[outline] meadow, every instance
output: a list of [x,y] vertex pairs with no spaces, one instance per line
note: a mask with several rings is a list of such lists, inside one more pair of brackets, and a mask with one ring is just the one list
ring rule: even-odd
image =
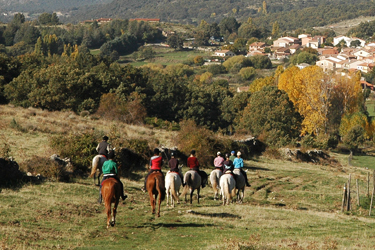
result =
[[[221,201],[213,200],[213,193],[210,187],[202,189],[200,204],[193,197],[193,204],[185,203],[184,197],[180,197],[181,203],[174,208],[166,207],[165,200],[162,204],[161,217],[157,218],[151,214],[148,195],[140,190],[145,172],[138,172],[139,179],[122,179],[129,198],[119,204],[116,226],[106,230],[106,217],[103,204],[97,204],[98,190],[91,178],[75,178],[68,183],[47,181],[39,183],[23,183],[16,187],[4,188],[0,191],[0,249],[199,249],[373,249],[375,245],[375,219],[373,214],[368,216],[370,200],[367,194],[367,174],[372,175],[371,160],[355,162],[363,156],[355,156],[350,167],[346,155],[337,152],[330,155],[339,162],[329,165],[296,162],[281,158],[277,159],[267,156],[254,157],[244,163],[252,187],[246,188],[244,203],[222,206]],[[95,128],[108,132],[112,129],[103,121],[66,112],[50,112],[41,110],[16,108],[8,105],[0,107],[0,137],[10,144],[12,154],[22,167],[32,155],[37,154],[48,158],[52,152],[48,142],[50,135],[72,130],[77,132]],[[160,137],[163,144],[170,145],[173,134],[160,130],[123,124],[112,124],[123,136],[145,138]],[[341,203],[343,187],[347,180],[351,173],[352,210],[341,212]],[[359,206],[356,196],[355,179],[359,184]],[[206,168],[208,174],[212,169]],[[13,120],[20,126],[15,126]]]

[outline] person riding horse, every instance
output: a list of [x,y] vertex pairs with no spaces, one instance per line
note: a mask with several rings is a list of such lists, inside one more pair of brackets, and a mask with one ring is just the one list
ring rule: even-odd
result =
[[146,192],[146,184],[148,176],[152,173],[156,171],[159,171],[163,176],[164,179],[164,175],[161,169],[163,162],[162,158],[160,155],[160,150],[157,148],[155,148],[154,151],[154,156],[151,157],[150,162],[150,170],[146,176],[144,182],[144,186],[142,190],[144,192]]
[[111,149],[109,142],[108,144],[108,139],[110,139],[106,136],[103,136],[103,140],[97,145],[96,149],[99,155],[103,155],[104,156],[108,159],[108,154]]
[[230,158],[229,154],[225,154],[225,158],[227,159],[223,162],[223,167],[224,169],[223,174],[227,174],[225,173],[232,174],[234,177],[233,171],[234,167],[233,163],[230,159]]
[[205,181],[204,181],[206,177],[204,176],[203,175],[202,171],[199,170],[200,165],[196,157],[195,158],[196,151],[194,150],[192,150],[189,157],[188,156],[187,163],[187,168],[188,166],[190,170],[195,170],[201,177],[202,182],[201,184],[203,189],[205,186]]
[[246,185],[248,187],[252,186],[249,184],[246,172],[243,169],[244,163],[242,158],[241,157],[241,152],[238,151],[237,156],[238,157],[234,159],[233,164],[235,169],[239,169],[240,171],[243,175],[245,179]]
[[218,169],[222,171],[223,172],[224,168],[223,170],[224,165],[223,167],[223,162],[225,161],[223,157],[221,156],[221,152],[217,152],[217,156],[214,160],[214,165],[215,169]]
[[110,150],[108,154],[108,156],[109,160],[105,161],[102,167],[103,174],[103,178],[99,189],[100,194],[98,202],[101,203],[102,199],[101,189],[103,181],[107,179],[112,178],[116,179],[119,183],[121,187],[121,196],[122,200],[125,200],[127,197],[127,195],[124,195],[123,183],[121,182],[119,177],[118,176],[118,170],[116,162],[113,161],[115,155],[113,150]]
[[[175,154],[176,154],[173,150],[171,153],[171,158],[168,163],[169,169],[170,167],[170,172],[176,172],[180,177],[182,181],[183,182],[183,176],[178,166],[179,166],[179,162],[178,159],[175,158]],[[183,186],[184,186],[184,182],[183,184],[182,182]]]

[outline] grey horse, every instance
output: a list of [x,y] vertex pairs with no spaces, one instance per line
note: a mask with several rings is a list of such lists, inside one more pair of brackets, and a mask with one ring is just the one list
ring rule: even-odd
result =
[[218,197],[220,193],[220,186],[219,182],[220,178],[223,174],[221,170],[217,169],[215,169],[211,172],[210,176],[210,180],[214,193],[214,200],[215,200],[220,197]]
[[223,174],[220,179],[220,184],[221,192],[223,203],[223,205],[227,204],[228,205],[231,203],[232,199],[232,198],[235,194],[234,192],[235,190],[236,182],[234,178],[231,174]]
[[196,170],[190,170],[185,173],[184,178],[185,186],[181,195],[185,195],[185,202],[187,201],[186,196],[186,195],[189,189],[190,193],[190,204],[192,204],[192,199],[194,190],[196,189],[197,191],[197,195],[198,205],[199,203],[199,196],[201,184],[201,177]]

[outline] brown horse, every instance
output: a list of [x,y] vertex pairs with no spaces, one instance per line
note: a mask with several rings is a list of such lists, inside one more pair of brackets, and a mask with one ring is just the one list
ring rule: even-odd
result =
[[[115,221],[117,210],[117,206],[118,206],[122,191],[119,183],[116,179],[112,178],[111,178],[104,180],[102,183],[101,191],[103,199],[105,203],[105,209],[107,216],[107,228],[108,230],[110,224],[113,227],[115,225]],[[112,219],[112,221],[110,221],[111,217],[111,204],[114,203]]]
[[150,174],[147,179],[146,184],[146,188],[148,191],[150,198],[150,202],[152,209],[152,214],[155,214],[155,211],[156,201],[159,195],[158,206],[158,210],[157,217],[160,217],[160,207],[161,203],[165,198],[166,193],[165,182],[162,173],[157,171]]

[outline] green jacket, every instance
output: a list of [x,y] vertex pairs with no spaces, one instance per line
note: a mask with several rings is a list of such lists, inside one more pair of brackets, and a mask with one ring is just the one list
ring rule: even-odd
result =
[[118,172],[117,165],[114,161],[110,159],[110,160],[104,162],[103,167],[102,165],[102,169],[103,175],[108,174],[116,174],[117,176]]

